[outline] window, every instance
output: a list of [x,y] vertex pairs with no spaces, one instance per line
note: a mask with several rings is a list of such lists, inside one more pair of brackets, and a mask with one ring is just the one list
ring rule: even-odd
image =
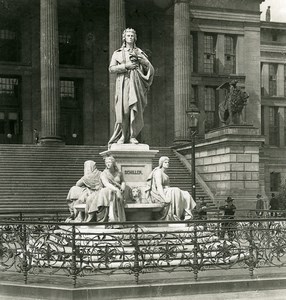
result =
[[61,135],[66,143],[67,144],[80,144],[83,142],[82,109],[81,103],[82,97],[82,85],[83,83],[81,79],[67,78],[61,78],[60,83],[61,113]]
[[73,30],[69,30],[61,31],[59,33],[59,60],[60,64],[73,65],[78,65],[80,62],[80,53],[79,48],[80,42],[78,36],[78,32],[75,28],[74,32]]
[[0,50],[1,48],[0,55],[0,60],[3,61],[19,61],[20,55],[19,42],[19,38],[17,33],[15,30],[7,29],[0,29]]
[[193,72],[197,72],[198,70],[198,37],[197,32],[192,32],[191,35],[191,71]]
[[286,143],[286,108],[284,108],[284,140]]
[[212,87],[205,87],[205,97],[204,101],[205,105],[205,117],[206,115],[205,122],[205,132],[207,132],[214,128],[218,126],[218,105],[216,97],[216,88]]
[[284,97],[286,97],[286,63],[284,66]]
[[65,99],[69,98],[74,99],[75,97],[75,90],[74,81],[72,80],[61,80],[60,83],[60,93],[61,99]]
[[265,64],[261,63],[260,70],[260,75],[261,91],[261,96],[265,96],[264,80],[263,71],[264,65]]
[[269,107],[269,145],[272,145],[279,146],[279,120],[278,107]]
[[17,105],[19,100],[18,98],[19,98],[18,92],[19,90],[19,80],[16,78],[0,77],[0,104],[3,105]]
[[0,134],[5,134],[5,114],[4,112],[0,112]]
[[272,31],[271,34],[272,41],[276,42],[277,40],[278,42],[278,33],[274,31]]
[[271,192],[275,192],[279,191],[279,190],[281,183],[281,174],[277,172],[271,172],[270,175],[270,190]]
[[60,95],[61,101],[63,106],[68,107],[75,107],[77,104],[77,100],[75,86],[75,81],[73,80],[61,80],[60,83]]
[[19,128],[18,124],[19,126],[18,117],[18,113],[14,112],[9,112],[8,115],[8,125],[9,133],[13,135],[15,135],[19,133]]
[[236,45],[236,37],[235,37],[231,35],[225,35],[224,44],[225,57],[224,64],[225,64],[224,67],[225,73],[231,74],[235,74],[236,72],[236,49],[235,51]]
[[210,34],[205,34],[204,37],[204,72],[209,73],[215,73],[215,67],[216,55],[215,51],[216,45],[216,35]]
[[261,106],[261,134],[264,135],[265,133],[265,126],[264,113],[265,109],[264,111],[264,106]]
[[9,78],[1,77],[0,80],[0,95],[11,95],[16,96],[16,90],[15,86],[18,86],[18,79],[14,78]]
[[198,104],[198,86],[194,85],[192,85],[191,88],[191,103],[195,103]]
[[269,64],[269,96],[276,96],[277,94],[277,64]]

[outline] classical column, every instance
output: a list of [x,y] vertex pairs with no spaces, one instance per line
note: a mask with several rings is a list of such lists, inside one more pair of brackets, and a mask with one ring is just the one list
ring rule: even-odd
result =
[[269,63],[262,62],[261,77],[261,91],[262,95],[260,96],[268,96],[269,94]]
[[280,97],[284,97],[284,64],[280,63],[278,64],[277,73],[277,96]]
[[225,63],[225,46],[224,48],[225,35],[223,34],[217,34],[216,52],[216,58],[217,62],[215,62],[216,66],[215,64],[217,70],[219,74],[224,73]]
[[190,15],[189,0],[176,0],[174,7],[174,124],[174,138],[176,143],[182,142],[188,140],[188,128],[186,111],[191,97],[191,77],[190,32]]
[[237,37],[236,50],[236,73],[239,74],[243,74],[245,73],[244,62],[244,38],[242,35],[238,35]]
[[[109,48],[110,58],[115,50],[121,47],[122,43],[122,33],[125,28],[125,0],[110,0],[109,3]],[[110,101],[110,129],[112,133],[115,121],[115,82],[116,74],[110,74],[109,79]]]
[[279,147],[285,147],[285,120],[284,122],[285,109],[284,107],[280,107],[278,108],[278,112],[279,122],[278,120],[279,128]]
[[41,68],[41,142],[45,143],[54,142],[61,142],[60,133],[60,108],[59,85],[59,61],[58,38],[58,30],[57,7],[57,0],[40,0],[40,46]]

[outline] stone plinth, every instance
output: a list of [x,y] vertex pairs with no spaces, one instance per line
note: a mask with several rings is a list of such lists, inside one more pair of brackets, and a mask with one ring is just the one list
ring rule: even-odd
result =
[[104,157],[109,156],[113,156],[116,160],[116,162],[123,175],[126,182],[130,187],[140,187],[143,197],[144,194],[142,189],[146,187],[146,181],[148,177],[152,170],[152,158],[157,154],[158,150],[150,150],[149,145],[145,144],[112,144],[110,148],[106,151],[100,153],[100,155]]
[[[218,205],[224,204],[226,197],[230,195],[236,199],[235,204],[239,209],[255,209],[255,197],[258,192],[262,193],[260,182],[259,149],[264,139],[260,134],[258,129],[250,125],[232,125],[219,128],[206,134],[206,140],[203,144],[196,145],[196,169],[202,178],[213,193]],[[191,161],[191,151],[186,152],[186,148],[184,152],[187,159]]]

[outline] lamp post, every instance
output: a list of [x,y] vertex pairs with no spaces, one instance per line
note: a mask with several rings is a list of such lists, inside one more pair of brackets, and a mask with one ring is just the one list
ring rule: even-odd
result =
[[195,167],[196,169],[195,160],[195,151],[196,153],[195,146],[195,140],[197,132],[197,127],[199,115],[200,113],[197,107],[194,103],[191,103],[190,107],[189,108],[186,112],[187,114],[190,131],[192,146],[192,158],[191,162],[192,172],[192,196],[194,201],[196,202],[196,178]]

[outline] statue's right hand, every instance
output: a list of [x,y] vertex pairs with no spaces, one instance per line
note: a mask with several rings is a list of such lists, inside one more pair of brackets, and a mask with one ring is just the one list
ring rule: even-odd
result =
[[125,67],[125,68],[129,70],[133,70],[139,66],[135,63],[131,62],[126,62]]
[[116,188],[116,192],[115,190],[117,198],[122,198],[122,193],[120,189]]

